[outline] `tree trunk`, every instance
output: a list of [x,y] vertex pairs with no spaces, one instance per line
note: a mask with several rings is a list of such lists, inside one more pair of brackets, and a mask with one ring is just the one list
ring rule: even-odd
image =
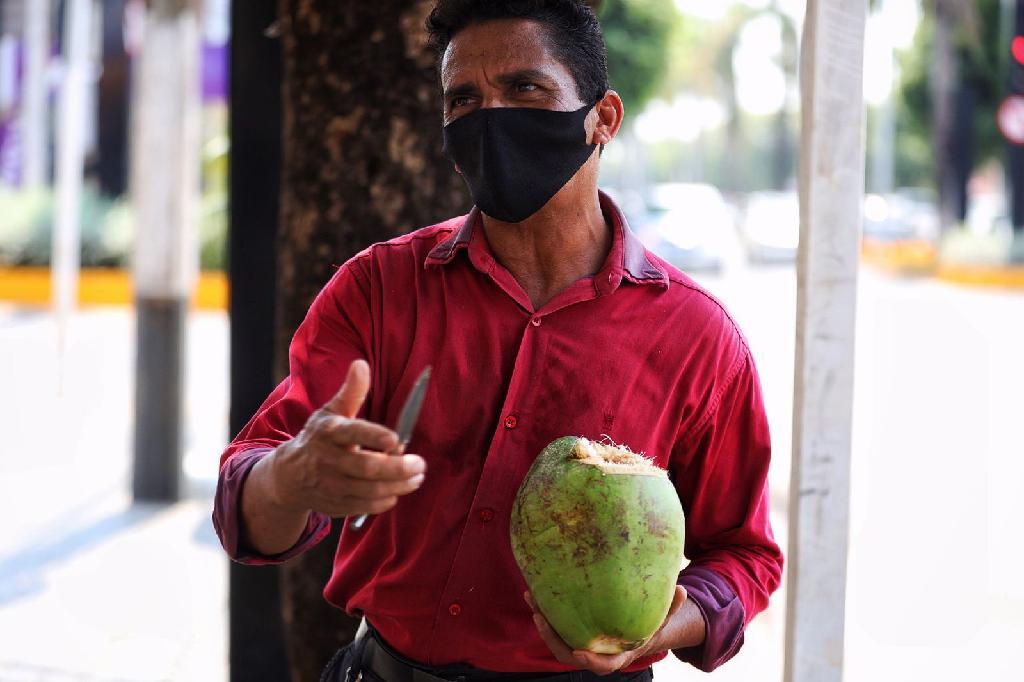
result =
[[[325,284],[336,267],[370,244],[465,212],[471,205],[463,183],[441,152],[441,108],[434,56],[427,46],[423,23],[433,4],[431,0],[376,0],[372,2],[340,2],[325,0],[280,0],[279,29],[283,48],[283,152],[281,214],[278,249],[276,376],[283,377],[287,370],[287,345],[316,293]],[[356,622],[323,600],[322,590],[330,574],[338,530],[314,550],[285,566],[282,589],[283,613],[293,680],[316,680],[335,649],[352,638]]]
[[943,231],[965,218],[967,203],[967,181],[971,171],[971,160],[964,156],[970,152],[971,143],[961,138],[973,115],[973,97],[963,83],[964,78],[959,63],[962,56],[957,52],[954,33],[957,26],[969,26],[973,19],[971,3],[966,0],[934,0],[935,29],[929,85],[932,102],[932,143],[935,160],[936,181],[939,197],[939,223]]
[[[1007,187],[1010,216],[1015,239],[1014,244],[1019,246],[1024,239],[1024,147],[1007,141],[1006,145],[1008,182]],[[1006,44],[1010,44],[1011,36],[1024,35],[1024,0],[1017,0],[1010,6],[1006,6],[1007,15]],[[1014,58],[1008,68],[1007,95],[1024,95],[1024,69]],[[1024,250],[1017,246],[1011,250],[1012,262],[1017,263],[1024,258]]]
[[743,115],[738,101],[737,86],[733,62],[733,55],[737,45],[742,23],[738,22],[732,34],[716,59],[715,66],[719,80],[720,93],[724,101],[726,113],[725,138],[724,142],[725,150],[723,167],[719,169],[720,183],[723,189],[731,193],[746,191],[745,163],[741,161],[744,157],[744,144]]
[[790,92],[797,90],[799,65],[799,42],[794,22],[779,8],[777,0],[772,5],[772,12],[779,22],[781,42],[780,66],[785,76],[785,93],[782,106],[777,114],[774,122],[772,180],[774,190],[786,190],[795,174],[794,148],[791,130],[791,119]]

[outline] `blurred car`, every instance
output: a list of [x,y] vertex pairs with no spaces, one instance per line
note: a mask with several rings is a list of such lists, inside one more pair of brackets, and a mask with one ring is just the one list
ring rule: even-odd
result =
[[863,208],[863,236],[867,239],[883,242],[919,240],[933,242],[938,238],[939,226],[939,217],[934,198],[934,194],[928,190],[908,188],[889,194],[869,194],[865,196]]
[[748,195],[741,225],[741,233],[749,261],[753,263],[789,263],[795,261],[799,240],[800,215],[798,195],[794,192],[755,192]]
[[635,189],[602,185],[601,190],[610,196],[623,213],[634,232],[638,229],[648,211],[647,202],[642,191]]
[[733,228],[734,223],[731,209],[717,188],[711,185],[698,183],[664,183],[652,187],[646,213],[633,219],[637,234],[649,249],[679,269],[689,272],[720,272],[723,264],[723,240]]

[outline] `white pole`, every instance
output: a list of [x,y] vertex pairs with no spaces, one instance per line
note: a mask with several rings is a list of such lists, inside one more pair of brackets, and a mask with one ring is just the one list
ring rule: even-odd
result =
[[801,62],[802,122],[800,177],[801,229],[799,253],[792,470],[790,493],[785,682],[839,682],[842,678],[846,579],[856,277],[864,179],[864,144],[863,53],[867,0],[808,0]]
[[19,126],[22,152],[22,186],[26,188],[37,188],[45,184],[47,151],[46,139],[47,125],[48,64],[50,53],[50,0],[29,0],[23,4],[24,12],[24,83],[22,109]]
[[68,320],[76,305],[80,259],[80,231],[79,216],[83,178],[85,105],[87,97],[92,4],[91,0],[69,0],[66,7],[62,83],[58,102],[56,215],[53,234],[51,266],[52,302],[57,321],[58,366],[59,386],[63,386],[63,362]]
[[133,80],[131,191],[136,227],[133,274],[136,297],[147,299],[176,299],[190,296],[197,277],[198,257],[196,218],[200,177],[199,147],[200,143],[199,40],[197,13],[188,0],[153,0],[146,12],[144,37]]

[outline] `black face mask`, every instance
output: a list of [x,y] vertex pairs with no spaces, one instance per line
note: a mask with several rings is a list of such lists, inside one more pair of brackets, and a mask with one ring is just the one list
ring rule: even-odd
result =
[[567,112],[533,108],[483,108],[455,120],[443,128],[443,153],[457,164],[477,206],[490,217],[507,222],[520,222],[541,209],[575,174],[590,157],[596,145],[587,143],[584,121],[593,105],[587,105],[577,110]]

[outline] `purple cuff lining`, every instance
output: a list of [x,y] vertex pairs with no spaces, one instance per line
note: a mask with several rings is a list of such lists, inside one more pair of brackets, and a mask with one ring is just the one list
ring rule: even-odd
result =
[[322,540],[330,532],[331,520],[328,516],[318,513],[310,514],[306,528],[293,547],[279,554],[271,555],[262,554],[244,544],[241,537],[241,515],[240,506],[242,489],[246,478],[256,463],[274,450],[264,447],[240,452],[230,458],[221,469],[216,489],[212,519],[215,530],[228,557],[236,562],[254,565],[264,565],[281,563],[307,550]]
[[698,606],[705,620],[706,634],[704,643],[698,646],[674,650],[674,654],[680,659],[705,672],[710,672],[732,658],[739,650],[743,643],[745,612],[742,603],[725,580],[711,569],[693,566],[681,572],[678,583],[687,590],[688,598]]

